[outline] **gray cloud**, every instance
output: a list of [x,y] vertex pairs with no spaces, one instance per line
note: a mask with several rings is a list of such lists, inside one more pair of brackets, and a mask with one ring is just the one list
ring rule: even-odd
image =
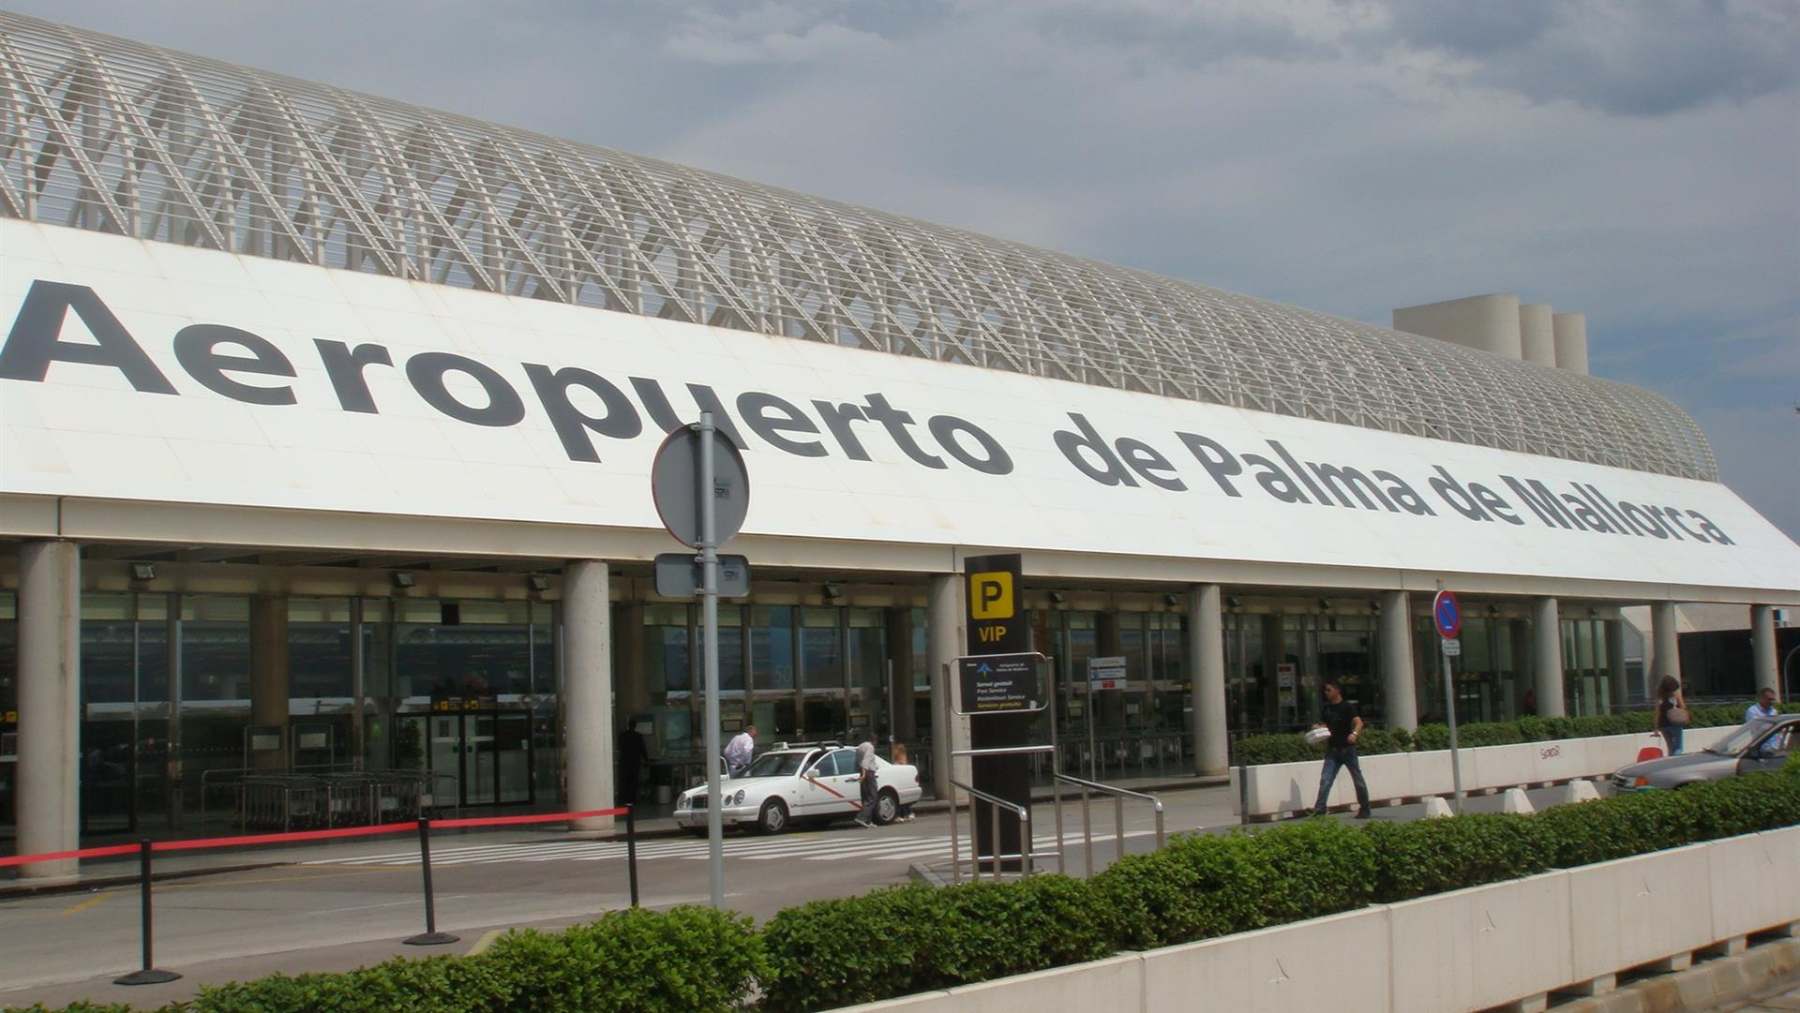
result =
[[1590,0],[1580,3],[1522,0],[1503,3],[1446,5],[1428,0],[1396,0],[1391,6],[1392,38],[1409,47],[1450,54],[1467,62],[1448,73],[1472,84],[1515,92],[1538,102],[1571,101],[1620,115],[1661,116],[1718,101],[1743,101],[1791,87],[1800,77],[1800,8],[1787,0],[1699,0],[1650,4],[1627,0]]

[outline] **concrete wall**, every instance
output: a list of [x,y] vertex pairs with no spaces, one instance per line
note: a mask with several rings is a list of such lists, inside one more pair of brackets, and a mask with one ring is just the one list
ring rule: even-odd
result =
[[1343,913],[1282,926],[852,1008],[938,1013],[1031,1009],[1037,1013],[1139,1013],[1183,1009],[1279,1011],[1313,1009],[1377,1013],[1480,1009],[1510,1004],[1539,1009],[1546,992],[1568,988],[1605,992],[1619,971],[1665,961],[1679,967],[1696,950],[1719,944],[1736,949],[1745,934],[1800,922],[1800,826]]
[[[1467,793],[1606,775],[1637,760],[1640,750],[1660,744],[1660,739],[1644,733],[1459,749],[1462,784]],[[1230,769],[1232,810],[1239,813],[1242,797],[1252,818],[1272,818],[1308,808],[1315,801],[1323,760],[1294,762],[1248,767],[1246,791],[1238,791],[1241,768]],[[1371,755],[1359,759],[1374,802],[1450,794],[1454,788],[1449,750]],[[1683,745],[1688,752],[1703,749],[1727,737],[1736,726],[1689,729]],[[1349,774],[1341,772],[1326,803],[1333,807],[1355,802]]]
[[1522,349],[1519,298],[1511,294],[1489,294],[1395,309],[1392,315],[1393,328],[1504,356],[1516,360],[1522,358]]

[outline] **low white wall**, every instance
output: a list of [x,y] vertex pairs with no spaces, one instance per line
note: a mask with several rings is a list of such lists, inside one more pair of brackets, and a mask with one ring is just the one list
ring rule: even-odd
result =
[[1792,827],[1319,918],[1299,923],[862,1006],[854,1009],[978,1013],[1025,1009],[1037,1013],[1157,1013],[1171,1009],[1282,1010],[1315,1009],[1376,1013],[1483,1009],[1530,998],[1770,928],[1800,922],[1800,827]]
[[[1646,733],[1480,747],[1458,750],[1464,791],[1487,791],[1540,783],[1603,776],[1636,761],[1640,751],[1661,741]],[[1252,817],[1266,818],[1309,809],[1315,801],[1323,760],[1250,766],[1245,793],[1239,791],[1240,768],[1230,768],[1232,811],[1239,814],[1245,806]],[[1451,794],[1454,786],[1449,750],[1361,756],[1360,763],[1373,801]],[[1713,745],[1734,731],[1737,726],[1692,729],[1685,735],[1684,748],[1691,752]],[[1347,773],[1339,774],[1327,803],[1333,806],[1354,804],[1354,785]]]

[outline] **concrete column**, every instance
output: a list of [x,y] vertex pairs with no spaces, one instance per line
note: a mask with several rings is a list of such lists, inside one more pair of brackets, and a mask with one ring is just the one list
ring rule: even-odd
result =
[[1779,683],[1777,641],[1773,607],[1765,605],[1753,605],[1751,610],[1752,656],[1755,685],[1758,694],[1763,688],[1774,689],[1779,697],[1781,690]]
[[889,689],[890,727],[893,738],[907,746],[911,755],[918,734],[917,729],[913,674],[913,633],[912,610],[910,606],[886,608],[885,613]]
[[1653,654],[1648,670],[1649,682],[1649,698],[1654,700],[1657,687],[1664,675],[1681,680],[1681,663],[1679,649],[1678,614],[1675,602],[1654,602],[1651,607]]
[[252,763],[259,768],[277,769],[286,767],[293,752],[289,719],[290,679],[288,644],[288,602],[285,596],[257,596],[252,599],[250,619],[251,697],[252,724],[260,726],[281,728],[282,751],[256,752]]
[[1625,710],[1630,704],[1630,688],[1627,683],[1625,656],[1624,620],[1614,619],[1605,621],[1605,644],[1611,701],[1615,712]]
[[1403,591],[1391,591],[1383,593],[1379,623],[1379,652],[1386,722],[1391,727],[1416,730],[1418,723],[1417,693],[1413,657],[1413,641],[1409,594]]
[[1201,776],[1224,775],[1229,767],[1229,743],[1223,625],[1221,609],[1222,589],[1218,584],[1203,584],[1190,587],[1187,605],[1189,634],[1186,659],[1191,689],[1192,707],[1190,731],[1194,742],[1195,773]]
[[1539,715],[1543,717],[1560,717],[1566,714],[1564,694],[1564,671],[1561,644],[1559,607],[1556,598],[1534,599],[1532,629],[1535,687]]
[[[569,810],[576,811],[609,808],[614,804],[614,724],[612,711],[611,628],[608,563],[590,560],[569,561],[563,575],[563,625],[567,666],[564,677],[565,756]],[[611,816],[576,821],[577,830],[609,830],[614,825]]]
[[[79,846],[80,589],[78,544],[64,541],[27,542],[20,547],[20,581],[18,597],[18,753],[16,791],[17,846],[19,855],[72,850]],[[74,877],[76,861],[30,863],[20,867],[20,878],[42,880]]]
[[[941,799],[949,796],[949,782],[952,777],[952,750],[967,748],[969,739],[968,719],[954,715],[956,677],[949,670],[956,658],[966,653],[964,613],[962,602],[962,577],[958,574],[935,574],[930,577],[928,606],[927,657],[931,689],[932,717],[932,774],[936,796]],[[954,762],[955,779],[970,784],[969,760],[964,758]]]

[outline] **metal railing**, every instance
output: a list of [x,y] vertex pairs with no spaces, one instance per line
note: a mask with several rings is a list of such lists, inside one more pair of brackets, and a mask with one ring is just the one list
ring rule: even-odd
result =
[[[996,881],[1001,877],[1003,860],[1018,857],[1022,874],[1029,877],[1033,871],[1032,839],[1029,807],[993,795],[952,779],[949,783],[951,788],[950,809],[951,862],[953,883],[961,883],[961,872],[956,790],[965,791],[973,798],[990,804],[991,829],[990,845],[993,877]],[[1018,821],[1020,830],[1020,852],[1017,856],[1001,854],[1000,815],[1002,808],[1011,812]],[[975,810],[971,804],[971,844],[972,880],[980,881],[981,859],[975,824]]]
[[1081,790],[1085,874],[1091,877],[1093,873],[1093,840],[1090,804],[1090,792],[1099,792],[1113,797],[1115,814],[1116,859],[1125,855],[1125,836],[1124,803],[1126,799],[1149,802],[1154,810],[1156,845],[1159,850],[1165,842],[1165,820],[1163,803],[1154,796],[1087,780],[1058,772],[1055,776],[1056,835],[1059,863],[1065,851],[1063,836],[1062,803],[1062,783],[1076,784]]

